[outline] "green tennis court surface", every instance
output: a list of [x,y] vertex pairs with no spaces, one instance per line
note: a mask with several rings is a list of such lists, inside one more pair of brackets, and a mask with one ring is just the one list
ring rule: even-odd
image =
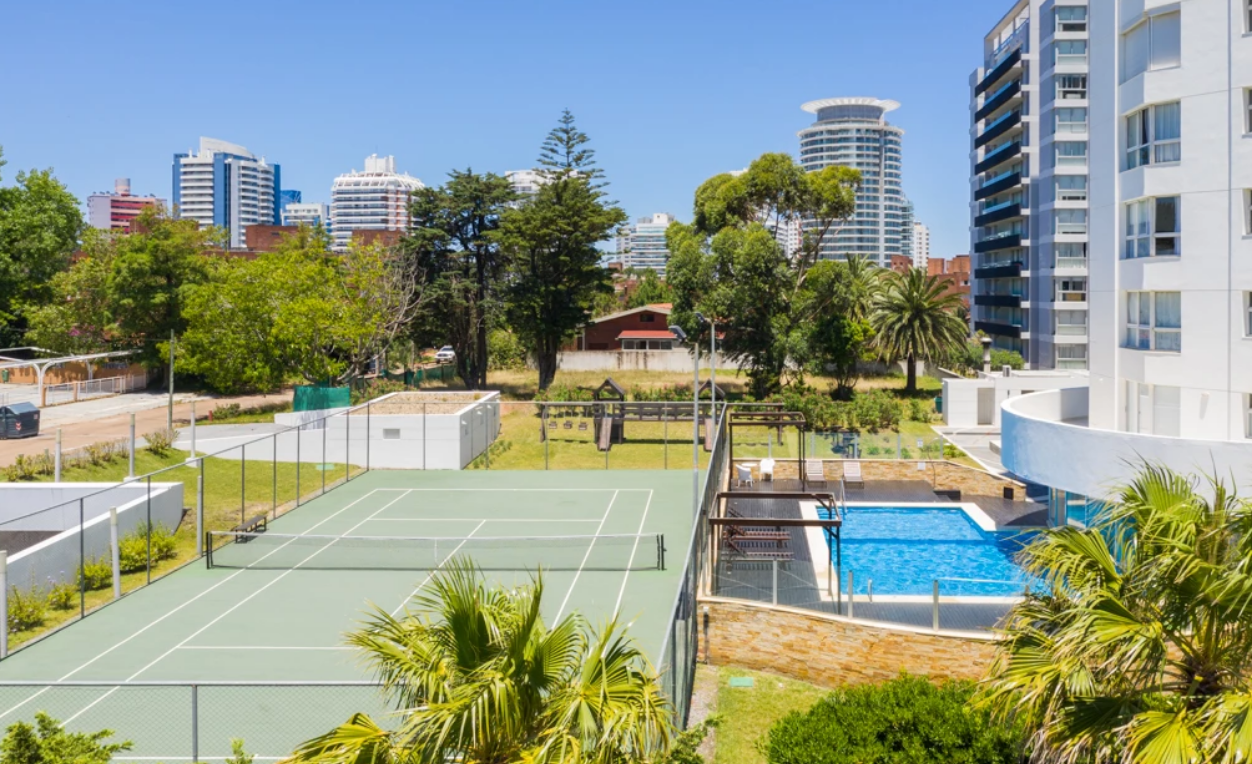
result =
[[[479,563],[488,579],[507,584],[526,583],[536,567],[544,567],[544,616],[549,623],[575,610],[597,624],[619,611],[643,649],[658,663],[691,536],[691,475],[683,472],[426,472],[372,471],[272,522],[267,533],[239,545],[217,540],[214,567],[195,563],[0,662],[0,727],[44,710],[74,730],[112,729],[136,746],[119,760],[162,761],[219,760],[230,754],[229,739],[240,736],[259,759],[281,759],[298,743],[343,722],[352,711],[385,714],[376,689],[342,639],[372,605],[398,613],[437,567],[454,555],[467,555]],[[12,685],[14,681],[57,682],[57,686]],[[668,552],[661,570],[658,546],[661,537]],[[232,682],[267,683],[262,686],[223,685]],[[104,685],[66,686],[74,682],[100,682]]]

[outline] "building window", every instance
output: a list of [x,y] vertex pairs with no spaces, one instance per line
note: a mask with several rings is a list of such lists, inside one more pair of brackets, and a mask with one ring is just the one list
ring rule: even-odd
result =
[[1057,87],[1057,100],[1087,99],[1087,74],[1065,74],[1056,77]]
[[1146,71],[1180,66],[1180,13],[1175,11],[1151,16],[1122,35],[1122,83]]
[[1055,63],[1059,65],[1066,64],[1085,64],[1087,60],[1087,40],[1060,40],[1055,43]]
[[1181,292],[1127,292],[1126,329],[1124,347],[1132,349],[1181,352]]
[[1252,292],[1244,292],[1244,301],[1245,323],[1244,327],[1245,337],[1252,337]]
[[1083,6],[1061,6],[1056,8],[1056,32],[1087,32],[1087,8]]
[[1252,438],[1252,393],[1244,396],[1245,400],[1244,409],[1245,437],[1248,438]]
[[1056,120],[1055,132],[1060,134],[1067,133],[1087,133],[1087,109],[1082,107],[1076,108],[1059,108],[1055,110]]
[[[1246,106],[1245,111],[1245,133],[1252,133],[1252,88],[1245,89],[1245,102]],[[1248,1],[1252,4],[1252,0]]]
[[1083,175],[1055,175],[1057,201],[1086,201],[1088,197],[1087,190],[1087,176]]
[[1083,141],[1059,141],[1055,143],[1056,149],[1056,166],[1087,166],[1087,143]]
[[1069,242],[1067,243],[1057,243],[1053,245],[1054,251],[1054,267],[1087,267],[1087,243]]
[[640,314],[639,319],[640,323],[651,323],[655,322],[655,314],[645,312],[645,313]]
[[1055,221],[1054,234],[1074,234],[1081,235],[1087,233],[1087,211],[1083,209],[1054,209]]
[[1147,107],[1128,115],[1126,119],[1126,169],[1132,169],[1142,165],[1179,162],[1181,158],[1181,118],[1179,101]]
[[1056,302],[1086,302],[1087,296],[1087,290],[1086,279],[1059,279],[1056,286],[1057,290],[1056,297]]
[[1131,258],[1181,255],[1181,241],[1180,198],[1171,196],[1139,200],[1126,205],[1124,258]]

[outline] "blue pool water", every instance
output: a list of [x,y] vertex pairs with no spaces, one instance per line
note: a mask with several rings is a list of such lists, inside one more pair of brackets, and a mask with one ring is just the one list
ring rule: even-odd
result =
[[932,595],[933,580],[940,579],[940,596],[1016,596],[1022,593],[1027,584],[1038,585],[1035,580],[1013,562],[1013,557],[1030,536],[1019,531],[993,533],[981,530],[965,512],[958,508],[934,507],[899,508],[883,507],[849,507],[842,530],[842,568],[854,572],[854,590],[866,594],[871,578],[875,595]]

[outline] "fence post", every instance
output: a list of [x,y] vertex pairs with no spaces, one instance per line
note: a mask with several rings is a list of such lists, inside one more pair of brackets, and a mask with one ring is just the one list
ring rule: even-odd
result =
[[778,602],[778,567],[779,561],[776,559],[771,560],[772,574],[771,597],[771,602],[776,605]]
[[848,603],[848,618],[854,618],[854,573],[850,568],[847,583]]
[[271,517],[276,519],[277,513],[277,467],[278,433],[274,433],[272,437],[272,441],[271,445],[272,449],[272,504]]
[[422,434],[422,469],[427,470],[427,437],[428,415],[428,404],[423,401]]
[[669,408],[667,404],[663,410],[663,439],[664,443],[663,448],[663,468],[668,470],[668,430]]
[[241,446],[241,457],[240,461],[241,467],[241,507],[240,524],[246,523],[246,443]]
[[189,460],[195,458],[196,452],[196,417],[195,402],[193,399],[190,403],[190,451]]
[[128,470],[128,478],[135,478],[135,450],[136,432],[135,413],[130,413],[129,431]]
[[191,687],[191,708],[192,722],[191,726],[192,736],[192,754],[191,763],[195,764],[200,761],[199,754],[198,727],[198,686],[194,684]]
[[303,428],[301,424],[297,423],[294,432],[297,440],[296,457],[295,490],[295,506],[299,508],[301,501],[300,482],[302,469],[301,452],[301,444]]
[[120,563],[120,553],[118,531],[117,508],[112,506],[109,511],[110,555],[114,599],[120,598],[121,594]]
[[80,541],[80,562],[79,577],[80,599],[80,617],[85,617],[85,541],[84,537],[85,515],[84,499],[80,498],[79,502],[80,506],[80,521],[78,529],[78,533]]
[[204,472],[205,468],[204,459],[199,459],[197,465],[196,510],[196,541],[197,547],[196,552],[197,556],[201,556],[204,552],[203,545],[204,529]]
[[370,455],[371,425],[371,408],[372,400],[367,400],[366,409],[366,419],[367,423],[366,438],[366,464],[365,468],[367,472],[370,470]]
[[147,479],[146,522],[146,543],[147,569],[146,573],[147,583],[151,584],[152,557],[151,550],[151,540],[153,529],[151,513],[152,503],[152,479],[150,474]]
[[344,414],[345,418],[345,482],[349,481],[351,477],[350,448],[350,424],[352,412],[351,402],[348,409]]
[[55,476],[54,478],[55,482],[60,482],[62,478],[62,430],[59,426],[56,431],[55,459],[54,468]]
[[547,421],[548,415],[546,405],[541,410],[541,426],[543,429],[544,455],[545,461],[545,471],[549,469],[549,447],[550,435],[547,426]]
[[322,482],[321,489],[321,493],[325,494],[326,472],[326,446],[327,440],[328,418],[324,416],[321,421],[323,434],[322,441],[321,470]]
[[0,660],[8,656],[8,621],[7,617],[8,607],[7,562],[7,551],[0,549]]
[[933,580],[933,594],[932,599],[933,603],[932,614],[932,620],[933,630],[937,632],[940,630],[940,621],[939,598],[940,585],[938,579]]
[[902,459],[902,441],[901,434],[897,431],[896,456],[897,460]]

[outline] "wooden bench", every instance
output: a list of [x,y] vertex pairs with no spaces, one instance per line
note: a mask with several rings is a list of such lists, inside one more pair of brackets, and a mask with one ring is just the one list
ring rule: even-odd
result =
[[231,528],[231,533],[242,534],[235,540],[239,543],[246,543],[249,539],[247,534],[253,534],[265,532],[268,526],[268,516],[264,514],[258,514]]

